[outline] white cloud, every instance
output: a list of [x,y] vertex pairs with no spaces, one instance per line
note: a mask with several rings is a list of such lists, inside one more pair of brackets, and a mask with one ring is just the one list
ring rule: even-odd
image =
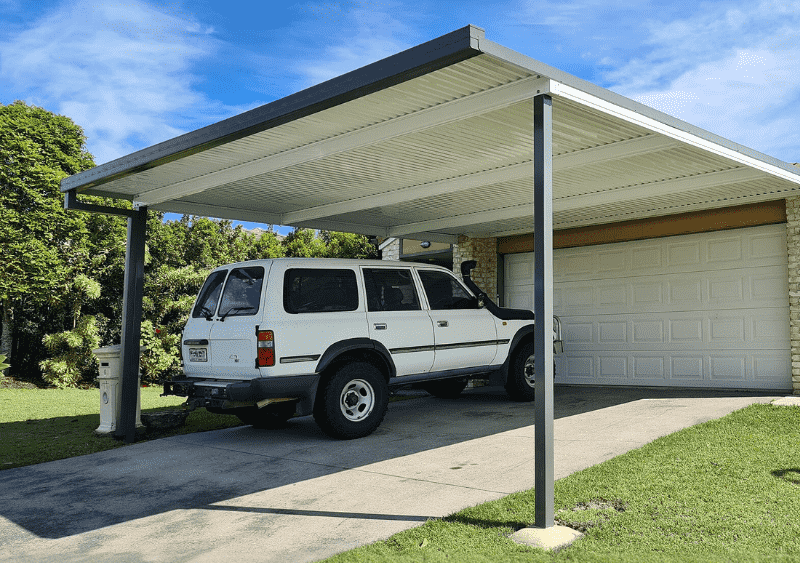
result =
[[0,44],[0,79],[22,99],[68,116],[84,128],[88,138],[88,146],[98,164],[172,137],[185,131],[230,115],[234,111],[210,100],[192,86],[196,81],[191,65],[213,54],[218,45],[211,28],[182,13],[154,7],[142,1],[101,1],[80,0],[64,4]]
[[[325,81],[404,50],[416,44],[418,31],[411,26],[408,18],[418,18],[420,14],[412,15],[407,12],[408,6],[403,7],[386,2],[353,2],[343,5],[338,4],[316,5],[310,6],[312,19],[303,20],[301,24],[306,30],[296,34],[302,36],[310,32],[318,37],[325,37],[327,46],[301,58],[293,63],[295,71],[300,75],[299,89]],[[403,20],[393,17],[392,12],[404,13]],[[316,40],[313,47],[319,46]]]
[[613,90],[700,127],[747,146],[787,161],[800,161],[800,116],[795,109],[800,99],[800,2],[764,2],[754,4],[742,4],[725,9],[719,4],[702,5],[698,12],[689,17],[669,22],[650,22],[651,35],[644,54],[609,72],[607,76]]

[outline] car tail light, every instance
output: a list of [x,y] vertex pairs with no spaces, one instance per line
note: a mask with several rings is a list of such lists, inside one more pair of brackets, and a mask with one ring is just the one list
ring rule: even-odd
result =
[[257,332],[257,367],[269,367],[275,365],[274,334],[272,330],[261,330]]

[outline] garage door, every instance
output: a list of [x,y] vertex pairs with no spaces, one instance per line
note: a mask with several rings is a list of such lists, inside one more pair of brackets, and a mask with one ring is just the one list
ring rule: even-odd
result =
[[[557,382],[591,384],[780,389],[791,389],[787,265],[785,224],[554,251],[554,311],[562,318],[566,352],[556,359]],[[532,253],[505,255],[505,303],[512,307],[532,308],[531,276]]]

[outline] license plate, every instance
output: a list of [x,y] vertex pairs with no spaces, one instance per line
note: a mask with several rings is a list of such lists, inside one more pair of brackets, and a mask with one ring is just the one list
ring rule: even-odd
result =
[[189,348],[189,362],[207,362],[207,348]]

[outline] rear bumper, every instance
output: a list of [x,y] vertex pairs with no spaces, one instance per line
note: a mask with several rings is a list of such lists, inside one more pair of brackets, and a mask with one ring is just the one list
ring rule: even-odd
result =
[[317,374],[286,377],[266,377],[243,381],[232,381],[205,379],[183,379],[164,382],[164,395],[169,395],[187,397],[193,405],[226,409],[253,405],[265,399],[298,399],[297,412],[301,415],[310,414],[313,410],[313,406],[320,378]]

